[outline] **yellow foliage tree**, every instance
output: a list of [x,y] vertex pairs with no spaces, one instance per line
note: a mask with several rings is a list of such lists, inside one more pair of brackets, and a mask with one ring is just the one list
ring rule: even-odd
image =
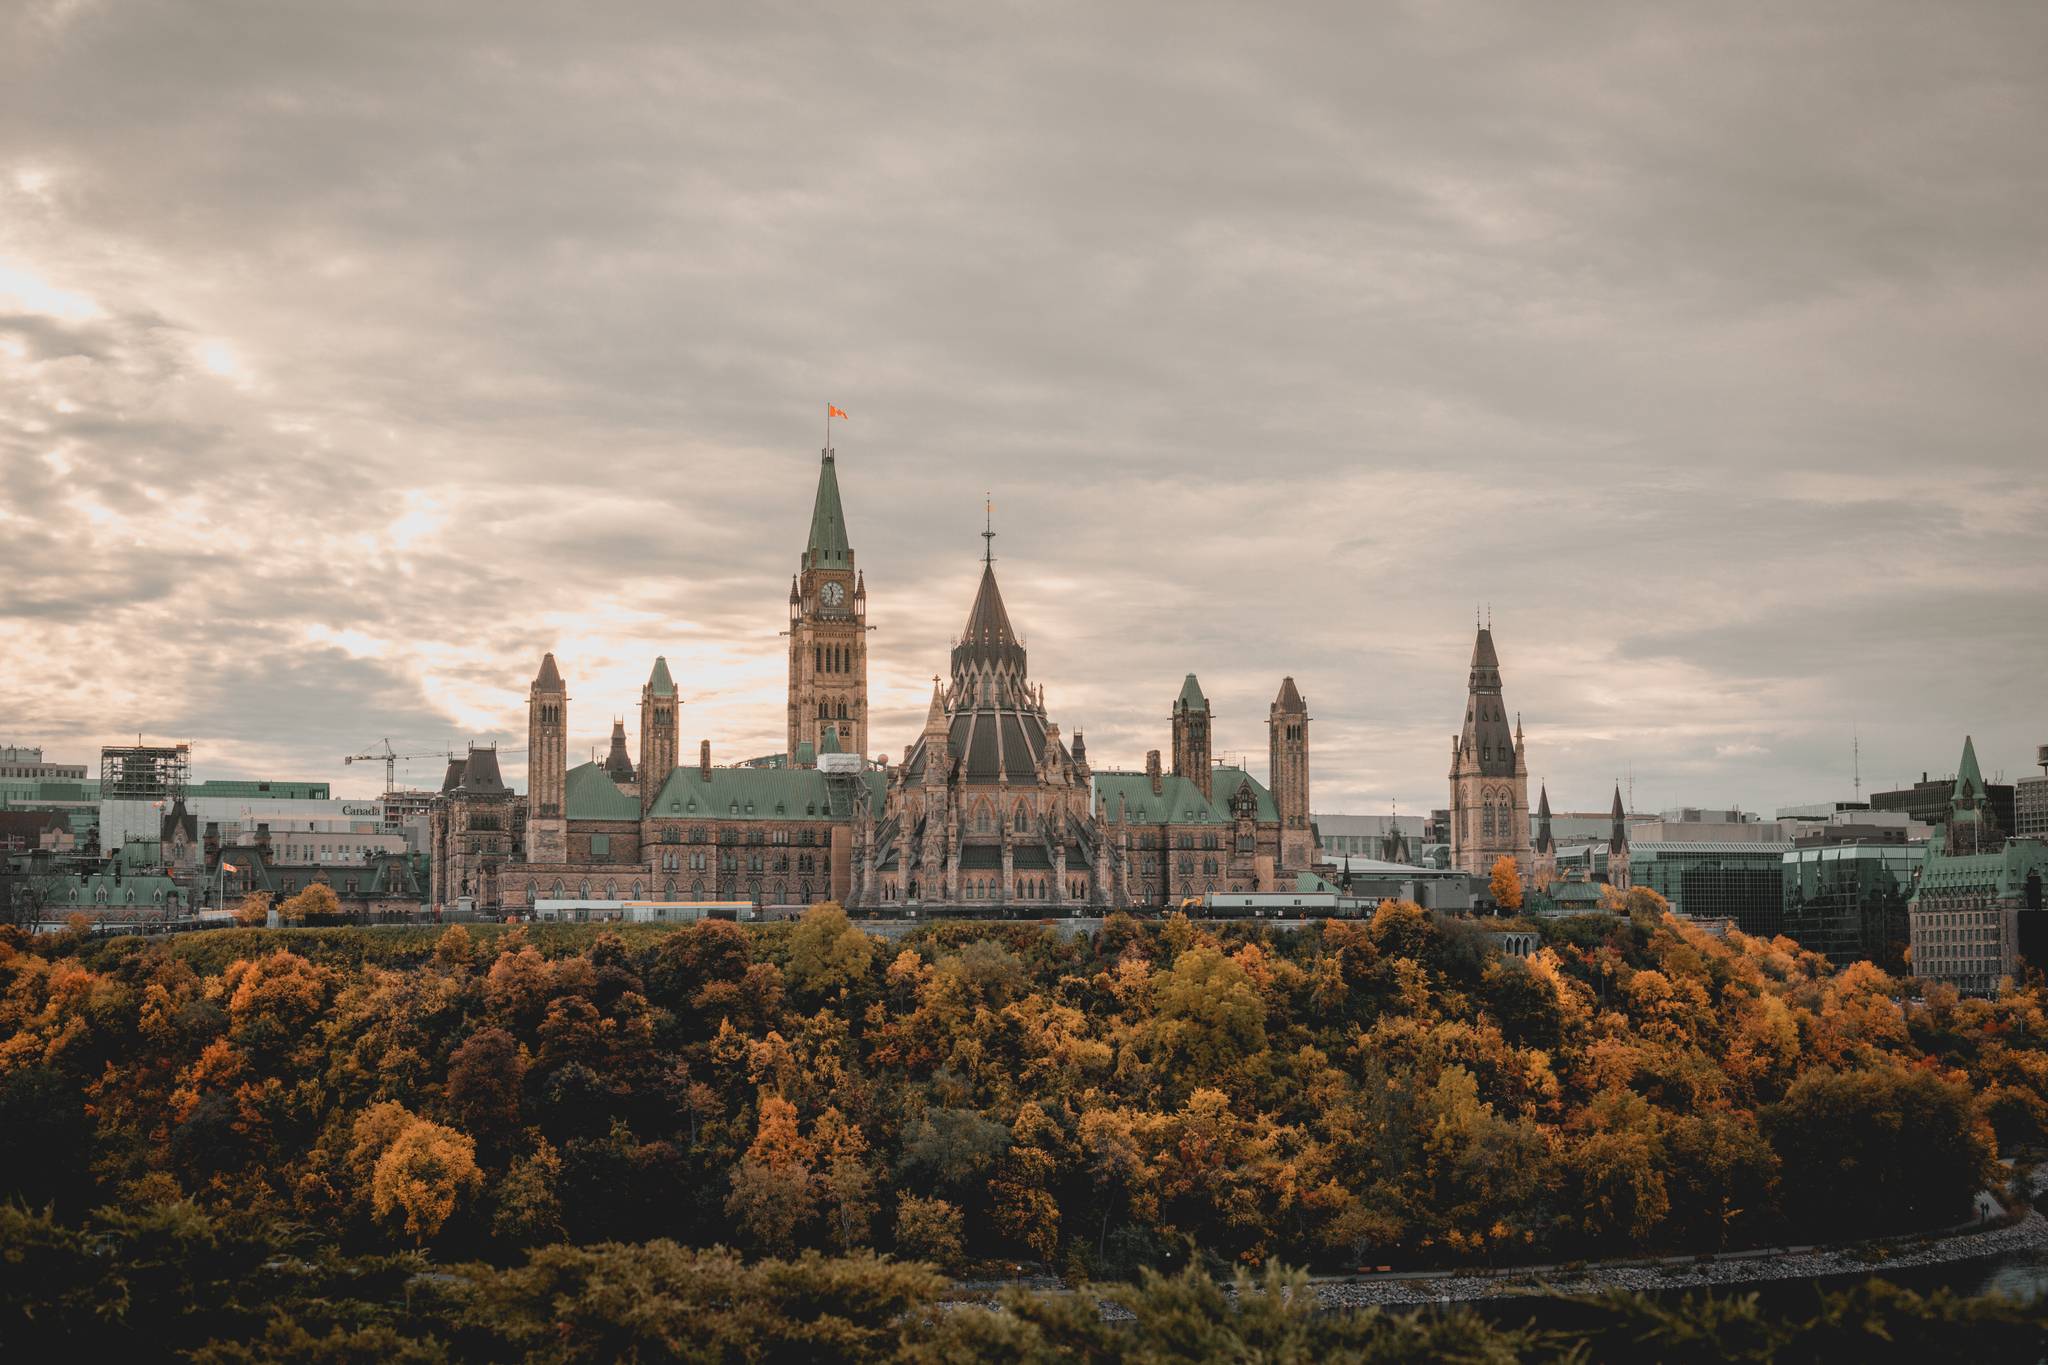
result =
[[417,1118],[402,1130],[375,1164],[371,1184],[372,1207],[379,1219],[396,1220],[401,1214],[404,1232],[422,1244],[437,1234],[452,1215],[461,1199],[479,1190],[483,1179],[475,1161],[475,1142],[456,1130]]
[[252,891],[245,895],[234,909],[233,914],[236,924],[247,927],[260,927],[266,924],[271,904],[270,894],[259,891]]
[[301,891],[284,901],[279,907],[280,918],[285,922],[303,924],[315,919],[332,919],[340,917],[341,909],[338,898],[331,887],[321,882],[313,882]]
[[1512,855],[1502,854],[1494,863],[1491,870],[1490,891],[1496,903],[1502,908],[1508,910],[1518,910],[1522,907],[1524,896],[1522,880],[1515,859]]

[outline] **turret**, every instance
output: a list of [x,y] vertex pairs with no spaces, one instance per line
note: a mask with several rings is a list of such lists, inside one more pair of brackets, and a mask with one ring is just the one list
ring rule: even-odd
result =
[[658,656],[649,678],[642,691],[640,718],[640,757],[639,774],[641,803],[643,815],[650,809],[662,786],[679,762],[679,698],[664,657]]

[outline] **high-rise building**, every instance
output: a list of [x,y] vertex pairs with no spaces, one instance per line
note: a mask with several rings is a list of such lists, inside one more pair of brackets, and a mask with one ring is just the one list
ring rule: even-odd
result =
[[2045,775],[2020,779],[2014,785],[2014,798],[2012,831],[2015,837],[2048,839],[2048,744],[2037,747],[2037,760]]

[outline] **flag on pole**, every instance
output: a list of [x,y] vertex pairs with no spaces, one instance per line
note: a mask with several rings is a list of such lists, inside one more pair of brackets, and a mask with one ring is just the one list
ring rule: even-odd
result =
[[231,863],[223,862],[220,865],[222,872],[239,873],[240,869]]
[[828,418],[835,417],[846,420],[850,420],[846,412],[828,403]]

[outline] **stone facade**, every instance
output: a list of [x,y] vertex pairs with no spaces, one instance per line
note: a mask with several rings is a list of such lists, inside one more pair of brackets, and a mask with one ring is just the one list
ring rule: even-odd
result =
[[1478,628],[1468,682],[1468,703],[1461,734],[1453,738],[1450,777],[1451,811],[1450,867],[1478,876],[1489,876],[1495,861],[1502,855],[1513,857],[1526,884],[1534,872],[1526,794],[1527,765],[1519,720],[1510,728],[1504,705],[1499,662],[1489,627]]
[[809,538],[789,595],[789,660],[787,761],[793,766],[805,765],[824,748],[825,730],[832,729],[838,747],[851,754],[868,754],[865,586],[848,539],[836,473],[835,452],[823,450]]
[[1971,739],[1967,737],[1952,793],[1949,816],[1941,835],[1930,842],[1907,911],[1912,971],[1916,978],[1942,981],[1970,993],[1989,994],[2020,970],[2020,916],[2043,914],[2044,882],[2048,882],[2048,842],[2036,839],[2005,839],[1990,805]]
[[608,762],[568,767],[568,685],[550,653],[529,690],[530,797],[518,798],[496,783],[496,753],[481,749],[453,765],[434,813],[433,900],[474,896],[480,906],[525,909],[539,899],[719,900],[798,906],[829,897],[855,908],[914,903],[1002,909],[1164,906],[1204,892],[1289,890],[1319,860],[1309,808],[1308,711],[1292,679],[1285,679],[1269,716],[1273,791],[1240,769],[1211,762],[1211,711],[1192,674],[1170,712],[1176,772],[1162,774],[1155,750],[1144,772],[1094,772],[1079,732],[1067,747],[1012,627],[988,555],[966,626],[952,651],[949,681],[936,678],[924,727],[896,765],[867,759],[866,589],[846,533],[833,451],[824,450],[808,539],[789,593],[788,747],[781,766],[713,767],[707,741],[693,766],[677,766],[680,698],[665,661],[658,659],[641,696],[638,772],[626,760],[625,730],[617,726]]

